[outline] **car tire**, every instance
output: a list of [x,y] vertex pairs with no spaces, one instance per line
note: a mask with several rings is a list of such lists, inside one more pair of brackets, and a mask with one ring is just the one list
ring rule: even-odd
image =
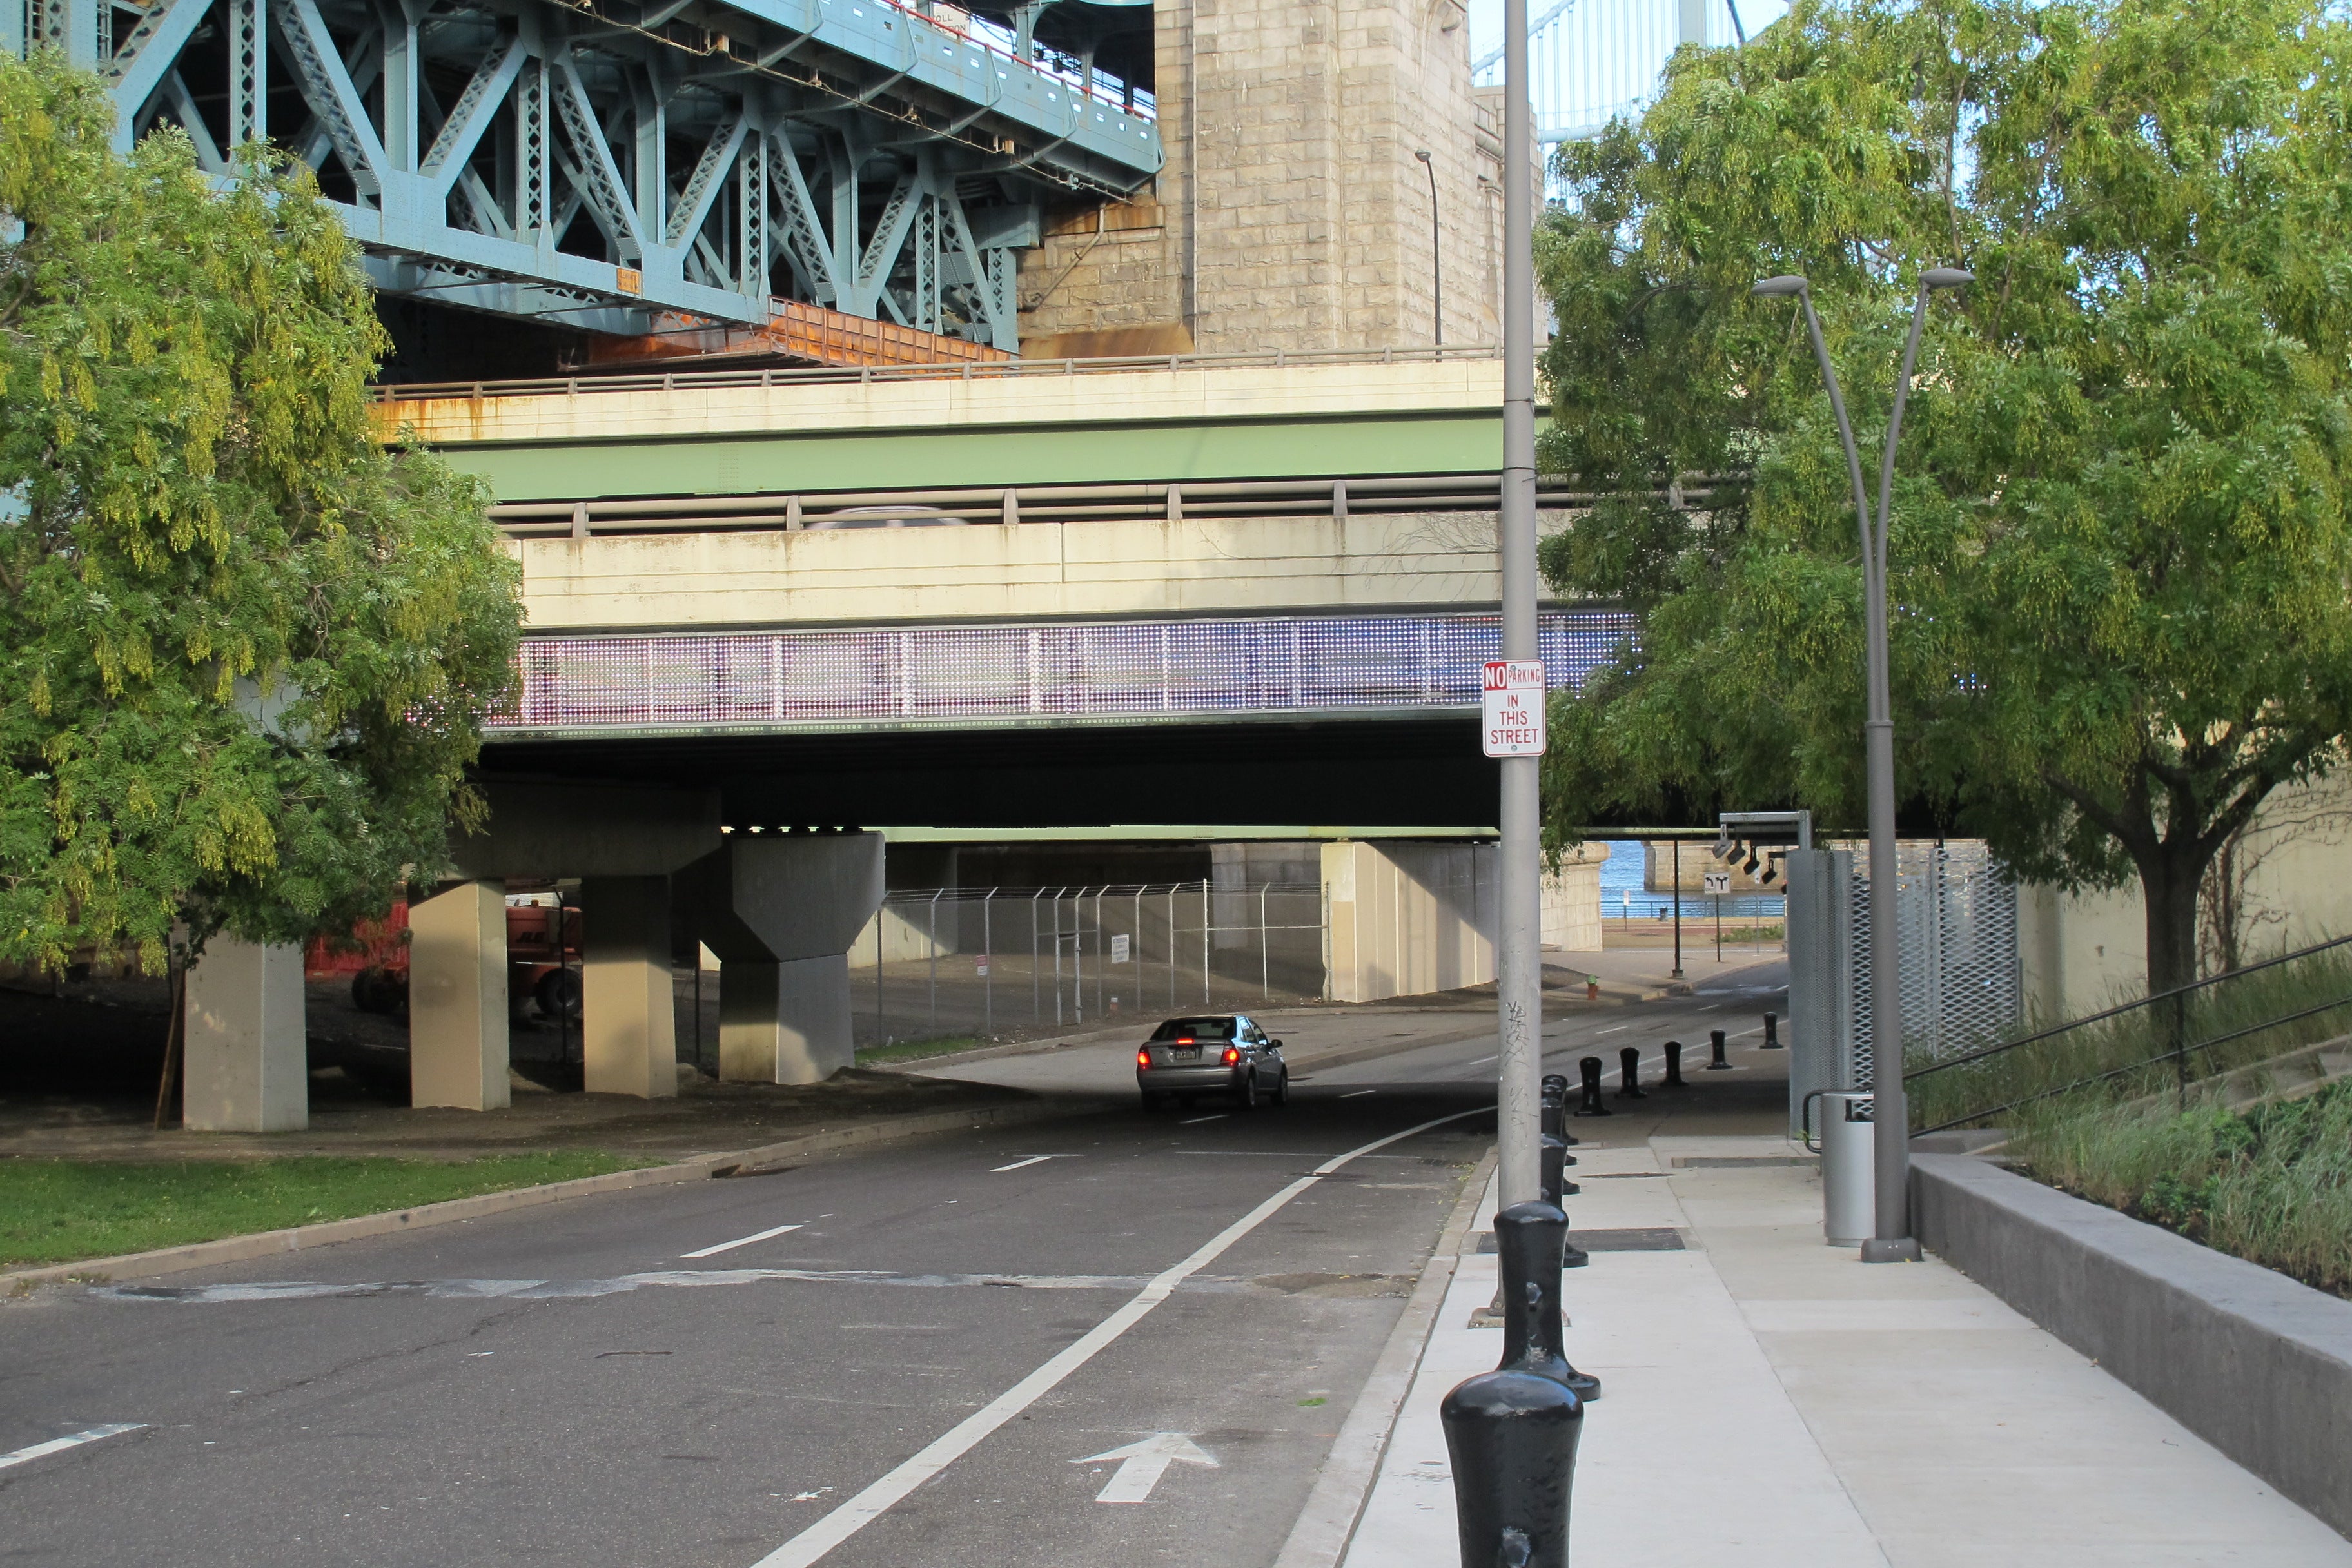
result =
[[1258,1098],[1255,1074],[1252,1071],[1235,1090],[1234,1096],[1235,1108],[1240,1110],[1251,1110],[1255,1109]]
[[1290,1102],[1290,1084],[1288,1072],[1286,1065],[1276,1080],[1276,1087],[1271,1097],[1271,1103],[1277,1106],[1285,1106]]

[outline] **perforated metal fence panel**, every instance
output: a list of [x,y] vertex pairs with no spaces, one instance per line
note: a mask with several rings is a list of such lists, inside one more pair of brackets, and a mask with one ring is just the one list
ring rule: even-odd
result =
[[[2020,1014],[2021,990],[2018,942],[2018,892],[1979,840],[1903,843],[1897,846],[1897,917],[1901,1016],[1906,1046],[1937,1057],[1966,1048],[2011,1024]],[[1874,1082],[1875,1058],[1871,1024],[1870,887],[1866,847],[1855,846],[1845,891],[1850,917],[1843,931],[1848,969],[1852,1088],[1869,1090]]]

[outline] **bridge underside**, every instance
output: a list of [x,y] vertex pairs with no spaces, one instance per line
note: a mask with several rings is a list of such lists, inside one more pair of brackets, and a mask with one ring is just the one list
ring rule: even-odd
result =
[[0,46],[53,45],[112,84],[121,147],[161,123],[179,125],[215,175],[234,178],[238,148],[264,141],[316,168],[381,289],[447,305],[625,335],[697,322],[767,329],[780,300],[1015,352],[1015,250],[1038,244],[1043,204],[1055,196],[1115,197],[1145,183],[1163,162],[1147,92],[1107,78],[1097,61],[1150,11],[1062,0],[1078,31],[1063,54],[957,8],[796,0],[47,0],[0,20]]
[[1276,821],[1439,829],[1491,828],[1496,820],[1496,765],[1479,754],[1475,712],[1412,716],[973,731],[665,737],[492,742],[481,763],[488,774],[625,781],[720,790],[725,821],[739,827],[917,826],[952,828],[1080,828],[1115,824],[1250,825]]

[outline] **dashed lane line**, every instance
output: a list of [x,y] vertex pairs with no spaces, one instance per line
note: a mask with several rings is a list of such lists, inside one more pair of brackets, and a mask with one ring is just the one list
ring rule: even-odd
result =
[[100,1425],[63,1436],[5,1453],[0,1453],[0,1469],[5,1469],[28,1463],[34,1460],[110,1437],[145,1428],[145,1423]]
[[802,1223],[797,1222],[776,1226],[753,1234],[681,1255],[683,1259],[701,1259],[774,1237],[803,1227]]

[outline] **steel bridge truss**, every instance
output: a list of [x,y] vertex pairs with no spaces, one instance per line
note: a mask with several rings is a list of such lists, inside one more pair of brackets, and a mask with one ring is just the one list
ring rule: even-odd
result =
[[1162,161],[1154,125],[1020,58],[884,0],[154,0],[143,10],[106,0],[30,0],[22,24],[31,42],[54,44],[110,81],[121,149],[163,122],[184,128],[208,172],[232,178],[237,147],[265,140],[310,164],[362,248],[378,288],[457,306],[614,332],[636,334],[688,319],[765,325],[777,295],[1015,352],[1015,251],[1039,242],[1042,199],[1057,192],[1118,195],[1144,183]]

